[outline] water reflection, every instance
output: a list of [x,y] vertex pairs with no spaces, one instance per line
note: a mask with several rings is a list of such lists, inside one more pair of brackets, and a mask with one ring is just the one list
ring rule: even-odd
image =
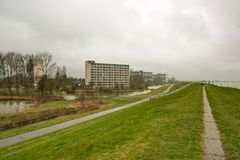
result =
[[152,91],[150,90],[143,90],[145,91],[132,92],[128,94],[123,95],[120,97],[129,97],[136,96],[149,93]]
[[78,97],[74,95],[68,95],[64,96],[64,99],[69,101],[72,100],[76,100]]
[[74,100],[78,98],[82,98],[91,99],[99,98],[114,97],[130,97],[145,94],[150,93],[152,89],[158,89],[162,87],[162,85],[158,85],[160,86],[152,86],[147,88],[149,89],[141,91],[137,91],[131,92],[133,91],[125,92],[121,92],[112,90],[100,91],[96,90],[88,91],[87,90],[83,92],[77,93],[74,95],[68,95],[64,96],[64,99],[67,100]]
[[0,101],[0,113],[4,113],[19,112],[23,111],[31,107],[32,106],[32,102],[30,101]]

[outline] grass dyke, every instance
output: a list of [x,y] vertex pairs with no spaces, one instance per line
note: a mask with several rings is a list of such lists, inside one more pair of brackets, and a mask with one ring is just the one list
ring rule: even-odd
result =
[[213,114],[221,134],[221,138],[223,142],[224,148],[227,155],[228,159],[240,159],[240,89],[229,88],[225,87],[219,87],[211,85],[207,85],[206,90],[207,88],[207,91],[208,99],[212,108]]
[[[95,113],[109,109],[124,105],[128,103],[134,102],[160,93],[164,91],[170,85],[166,85],[162,87],[161,88],[152,90],[152,92],[145,94],[131,97],[127,98],[120,98],[122,99],[114,98],[105,98],[106,101],[110,102],[110,104],[100,108],[100,109],[95,110],[86,112],[84,113],[80,113],[72,115],[63,116],[59,117],[49,120],[41,122],[38,122],[38,123],[15,128],[1,132],[0,133],[0,139],[1,139],[17,135],[31,131],[50,126],[56,124],[60,123],[74,119],[82,117]],[[63,108],[67,106],[65,105],[69,105],[76,102],[77,101],[53,101],[55,102],[51,102],[43,104],[42,105],[40,108],[49,109],[54,108],[57,106],[61,108]],[[36,109],[37,112],[40,109]]]
[[171,93],[172,91],[177,90],[184,86],[188,84],[190,84],[190,82],[177,82],[179,83],[175,83],[174,85],[170,90]]
[[54,133],[10,147],[0,150],[0,159],[86,159],[172,159],[202,159],[203,153],[201,137],[203,129],[202,120],[203,113],[202,90],[202,86],[197,83],[183,90],[173,94],[153,100],[113,114],[105,117],[101,118]]

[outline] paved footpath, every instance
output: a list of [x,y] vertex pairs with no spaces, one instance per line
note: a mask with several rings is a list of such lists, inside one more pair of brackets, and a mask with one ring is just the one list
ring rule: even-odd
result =
[[131,103],[118,107],[104,111],[93,114],[80,118],[61,123],[51,126],[33,131],[28,132],[20,135],[18,135],[0,140],[0,149],[6,147],[25,141],[31,139],[48,134],[54,132],[73,126],[77,124],[80,124],[97,118],[102,117],[109,114],[128,108],[136,105],[139,104],[150,101],[153,99],[158,98],[162,96],[164,96],[175,93],[176,92],[186,88],[187,87],[192,84],[188,84],[175,91],[169,93],[169,92],[173,85],[169,86],[165,91],[155,96],[153,96],[149,98],[143,99],[136,102]]
[[222,147],[222,143],[220,137],[219,131],[215,122],[210,105],[208,101],[207,96],[205,89],[205,85],[203,88],[204,112],[204,159],[207,160],[223,160],[225,159],[225,155],[224,151]]

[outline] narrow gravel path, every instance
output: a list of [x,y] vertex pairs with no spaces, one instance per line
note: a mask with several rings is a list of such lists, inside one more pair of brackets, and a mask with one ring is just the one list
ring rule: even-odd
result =
[[203,88],[204,112],[204,159],[207,160],[223,160],[225,159],[225,155],[224,151],[222,147],[222,143],[220,137],[220,133],[215,122],[210,105],[208,101],[207,96],[205,89],[205,85]]
[[192,84],[188,84],[173,92],[169,93],[170,90],[173,85],[169,86],[164,92],[158,95],[154,96],[128,104],[118,107],[104,111],[93,114],[85,117],[79,118],[65,122],[51,126],[33,131],[11,137],[0,140],[0,148],[2,148],[10,146],[27,140],[35,138],[54,132],[73,126],[77,124],[83,123],[97,118],[102,117],[109,114],[128,108],[151,100],[157,98],[171,94],[172,94],[186,88],[187,87]]

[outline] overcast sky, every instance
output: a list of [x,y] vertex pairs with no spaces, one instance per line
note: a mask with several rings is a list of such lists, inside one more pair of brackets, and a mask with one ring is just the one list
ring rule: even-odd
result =
[[200,80],[204,79],[233,80],[240,80],[240,0],[0,0],[0,50],[4,52],[9,51],[16,51],[24,53],[35,53],[43,51],[47,51],[53,54],[54,58],[59,65],[66,65],[69,75],[79,77],[84,77],[84,61],[90,59],[98,62],[130,64],[131,68],[135,69],[155,72],[166,73],[180,80]]

